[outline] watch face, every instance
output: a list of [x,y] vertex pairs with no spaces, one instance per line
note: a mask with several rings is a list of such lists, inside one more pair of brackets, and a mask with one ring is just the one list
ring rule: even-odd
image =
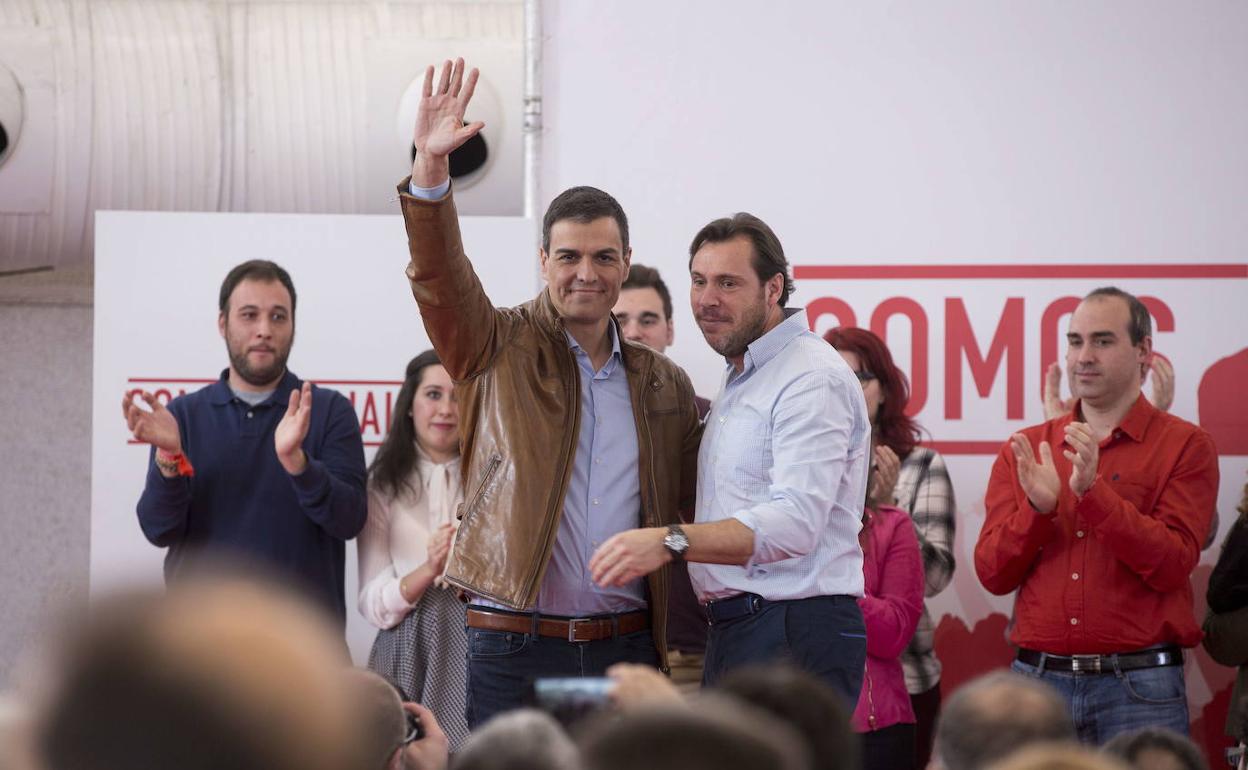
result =
[[683,533],[669,532],[664,539],[664,545],[668,550],[678,554],[682,554],[689,548],[689,542],[687,538]]

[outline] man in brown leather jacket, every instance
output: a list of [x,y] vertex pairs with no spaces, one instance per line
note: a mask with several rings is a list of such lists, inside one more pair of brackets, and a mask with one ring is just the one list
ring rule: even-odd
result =
[[465,500],[445,578],[469,594],[468,718],[472,726],[524,702],[535,678],[601,675],[609,665],[622,661],[664,665],[668,576],[665,569],[622,586],[602,587],[591,581],[587,565],[594,548],[619,531],[676,522],[678,508],[692,504],[701,429],[688,376],[662,355],[624,340],[610,314],[629,269],[628,224],[614,198],[595,188],[575,187],[554,199],[544,218],[540,264],[547,287],[536,299],[512,309],[493,308],[464,253],[449,182],[448,155],[483,127],[462,121],[478,77],[459,60],[445,63],[435,87],[433,67],[428,68],[414,136],[417,151],[411,177],[399,189],[412,258],[407,273],[428,334],[456,385],[463,445]]

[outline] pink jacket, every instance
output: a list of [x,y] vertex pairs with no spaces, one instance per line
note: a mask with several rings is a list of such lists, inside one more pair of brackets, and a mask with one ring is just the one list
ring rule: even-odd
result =
[[883,505],[877,509],[868,509],[860,539],[864,552],[865,596],[858,600],[865,621],[867,636],[867,658],[862,688],[852,720],[854,731],[869,732],[897,724],[915,722],[899,658],[914,634],[923,606],[924,575],[919,547],[911,519],[904,510]]

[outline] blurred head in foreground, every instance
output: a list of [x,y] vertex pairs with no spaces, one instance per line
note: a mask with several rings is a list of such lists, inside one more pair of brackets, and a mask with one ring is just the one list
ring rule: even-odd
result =
[[95,601],[59,633],[63,642],[48,661],[53,676],[44,691],[35,694],[34,720],[29,742],[35,765],[43,770],[131,770],[231,768],[235,770],[335,770],[354,766],[360,739],[341,689],[344,646],[319,611],[286,593],[252,580],[201,577],[172,586],[166,594],[133,592]]

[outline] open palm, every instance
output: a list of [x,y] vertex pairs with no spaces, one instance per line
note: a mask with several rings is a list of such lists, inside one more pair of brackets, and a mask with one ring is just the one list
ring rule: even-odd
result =
[[434,158],[444,158],[479,132],[484,124],[479,121],[464,125],[464,116],[475,89],[479,74],[477,69],[472,69],[465,80],[463,58],[458,58],[453,62],[445,61],[436,89],[433,82],[434,66],[427,66],[421,99],[419,104],[413,140],[419,154],[426,154]]

